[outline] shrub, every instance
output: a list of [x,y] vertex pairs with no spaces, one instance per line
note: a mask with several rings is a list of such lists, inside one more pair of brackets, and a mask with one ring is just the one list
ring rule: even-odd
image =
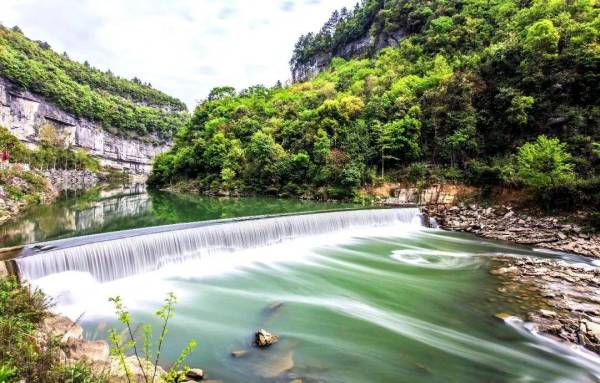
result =
[[[148,324],[141,326],[142,332],[142,343],[138,344],[133,326],[133,320],[129,312],[119,296],[108,299],[114,304],[118,319],[126,328],[120,333],[113,329],[109,330],[109,336],[113,346],[111,350],[112,355],[116,357],[129,382],[133,382],[133,377],[126,359],[129,352],[133,353],[142,373],[143,383],[155,382],[157,375],[157,367],[165,338],[168,332],[169,320],[173,317],[176,298],[173,293],[169,293],[165,299],[164,304],[156,313],[157,317],[162,321],[159,337],[157,341],[152,340],[153,328]],[[192,339],[183,350],[161,379],[165,383],[173,383],[181,379],[180,372],[186,358],[196,347],[196,341]],[[153,367],[143,361],[143,359],[152,363]],[[185,366],[184,370],[189,369]],[[151,348],[156,345],[154,349]]]
[[525,184],[539,191],[560,185],[571,184],[575,179],[575,175],[573,171],[573,166],[570,162],[572,157],[565,149],[565,145],[555,138],[554,139],[541,135],[535,142],[527,143],[520,147],[518,152],[519,174]]

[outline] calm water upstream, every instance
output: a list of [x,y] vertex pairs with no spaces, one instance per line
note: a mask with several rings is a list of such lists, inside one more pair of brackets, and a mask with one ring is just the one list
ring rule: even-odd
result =
[[170,193],[157,191],[146,192],[144,185],[134,185],[116,189],[105,190],[98,188],[85,193],[66,195],[53,204],[33,207],[25,214],[16,220],[0,226],[0,247],[10,246],[71,237],[151,226],[237,217],[253,215],[315,211],[328,210],[355,207],[355,205],[338,203],[319,203],[311,201],[292,200],[269,198],[210,198],[189,194]]
[[[297,377],[306,382],[598,382],[600,378],[600,359],[568,349],[527,333],[518,323],[507,324],[492,317],[497,311],[518,312],[520,308],[497,300],[497,281],[488,274],[490,256],[500,254],[545,256],[529,249],[487,241],[470,236],[422,228],[403,211],[396,222],[387,218],[378,224],[370,218],[384,217],[382,212],[363,213],[323,213],[311,218],[286,218],[279,221],[257,220],[255,225],[237,222],[223,224],[217,233],[228,241],[197,257],[189,252],[176,262],[160,265],[156,270],[104,282],[81,270],[44,275],[33,280],[58,300],[56,309],[73,317],[83,314],[83,324],[89,337],[106,338],[106,329],[116,325],[107,297],[120,295],[139,321],[159,324],[152,316],[167,292],[174,291],[179,301],[167,340],[168,346],[162,362],[167,366],[191,337],[200,345],[189,360],[190,365],[204,368],[210,378],[233,382],[289,382]],[[24,232],[18,238],[18,223],[13,225],[10,240],[16,242],[203,219],[319,209],[332,206],[275,200],[216,200],[159,193],[135,196],[151,207],[128,210],[110,216],[103,208],[104,219],[77,227],[77,223],[43,226],[30,214],[28,224],[42,234]],[[251,348],[252,333],[261,327],[280,335],[280,342],[266,351]],[[95,257],[101,249],[125,249],[143,241],[135,236],[127,243],[91,243],[81,256]],[[164,253],[172,241],[193,243],[191,234],[179,235],[151,234]],[[284,237],[261,247],[257,232],[271,239],[282,227],[289,233],[311,233]],[[247,356],[237,359],[230,356],[232,350],[249,349]],[[71,212],[77,209],[67,204],[52,211]],[[255,245],[249,248],[235,246],[241,239]],[[56,213],[55,221],[68,222],[68,218]],[[44,268],[50,265],[23,263],[28,267]],[[59,257],[48,253],[48,263],[55,262]],[[149,260],[149,249],[137,255]],[[314,227],[330,229],[315,233]]]

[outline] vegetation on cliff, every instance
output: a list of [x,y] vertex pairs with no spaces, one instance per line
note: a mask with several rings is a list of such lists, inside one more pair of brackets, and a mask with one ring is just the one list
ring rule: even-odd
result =
[[[369,24],[374,33],[397,28],[405,28],[409,33],[398,47],[383,49],[372,59],[348,60],[335,58],[330,68],[310,81],[289,86],[268,88],[256,86],[237,93],[230,87],[216,88],[195,111],[191,122],[178,132],[173,150],[158,157],[151,179],[154,184],[163,185],[183,179],[194,180],[200,189],[288,195],[316,194],[325,197],[349,197],[358,186],[382,181],[381,177],[419,182],[426,180],[462,180],[479,186],[502,185],[523,185],[521,164],[517,159],[518,148],[542,135],[561,140],[561,150],[571,154],[565,160],[576,177],[568,177],[559,187],[577,188],[577,180],[585,179],[597,204],[600,130],[600,105],[598,97],[600,65],[600,11],[592,1],[537,0],[526,4],[513,0],[429,2],[405,0],[387,2]],[[372,14],[371,7],[382,2],[367,1],[351,15]],[[338,22],[333,30],[346,26],[353,23]],[[364,28],[361,20],[352,35]]]
[[10,161],[13,163],[27,164],[36,169],[74,169],[87,170],[95,172],[99,171],[101,167],[99,161],[91,156],[84,150],[73,150],[64,147],[64,143],[54,128],[50,125],[42,125],[40,128],[40,145],[38,149],[34,150],[28,148],[22,143],[4,127],[0,126],[0,151],[8,151],[10,154]]
[[102,72],[86,63],[82,64],[69,59],[66,54],[60,55],[53,51],[47,43],[33,41],[24,36],[18,28],[8,29],[0,25],[0,76],[7,78],[20,88],[42,95],[62,109],[78,117],[87,118],[108,128],[112,127],[124,132],[134,132],[139,135],[145,135],[153,132],[168,136],[183,124],[188,118],[185,105],[180,101],[153,88],[148,84],[143,84],[139,79],[127,80],[114,75],[110,72]]

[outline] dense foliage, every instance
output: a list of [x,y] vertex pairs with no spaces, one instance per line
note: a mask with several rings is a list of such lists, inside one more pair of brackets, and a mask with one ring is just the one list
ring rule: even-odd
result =
[[42,95],[62,109],[78,117],[83,117],[99,123],[108,128],[113,127],[122,132],[130,132],[140,135],[155,132],[168,136],[187,120],[186,106],[180,101],[167,95],[136,79],[130,81],[71,60],[65,55],[60,55],[51,50],[47,43],[29,40],[17,28],[9,29],[0,26],[0,76],[7,78],[23,89]]
[[[374,33],[388,33],[398,27],[410,32],[398,47],[383,49],[372,59],[350,60],[334,59],[330,69],[308,82],[267,89],[259,85],[236,93],[229,87],[215,89],[195,111],[190,123],[178,132],[173,150],[157,158],[151,182],[161,185],[185,179],[193,179],[200,189],[210,191],[223,190],[291,195],[310,193],[330,197],[349,197],[358,186],[381,181],[380,176],[415,180],[430,179],[462,180],[481,185],[523,185],[521,163],[515,158],[518,148],[542,135],[560,140],[571,157],[567,159],[579,180],[599,176],[600,102],[598,97],[600,70],[600,10],[592,0],[537,0],[530,2],[511,0],[460,0],[431,2],[405,0],[388,2],[372,19],[370,30]],[[351,14],[372,14],[369,7],[379,2],[368,1]]]
[[61,359],[61,345],[59,339],[50,339],[43,348],[38,344],[40,336],[37,332],[39,325],[48,314],[49,300],[43,293],[26,285],[20,285],[15,279],[0,277],[0,382],[7,383],[13,383],[25,381],[30,382],[59,383],[103,383],[107,380],[102,377],[94,376],[89,367],[84,364],[77,364],[70,366],[64,365]]

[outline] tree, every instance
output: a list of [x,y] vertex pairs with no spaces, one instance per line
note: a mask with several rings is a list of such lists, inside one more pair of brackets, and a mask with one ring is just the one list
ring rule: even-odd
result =
[[324,164],[325,160],[329,155],[331,151],[331,142],[328,135],[326,131],[322,129],[318,129],[316,135],[314,136],[313,153],[314,161],[319,164]]
[[225,86],[221,87],[216,87],[211,90],[208,96],[208,100],[211,101],[218,100],[227,97],[234,97],[236,94],[235,88],[230,86]]
[[526,50],[533,55],[540,54],[545,56],[555,54],[557,51],[560,38],[560,34],[550,19],[543,19],[536,22],[527,28],[525,38],[523,45]]
[[61,144],[61,138],[57,130],[51,123],[45,122],[38,129],[38,136],[43,145],[57,147]]
[[535,142],[527,143],[520,147],[518,151],[519,175],[527,185],[536,189],[544,189],[550,187],[555,187],[561,184],[572,183],[575,179],[575,175],[573,171],[572,156],[565,149],[565,144],[560,142],[557,138],[549,138],[544,135],[540,135]]

